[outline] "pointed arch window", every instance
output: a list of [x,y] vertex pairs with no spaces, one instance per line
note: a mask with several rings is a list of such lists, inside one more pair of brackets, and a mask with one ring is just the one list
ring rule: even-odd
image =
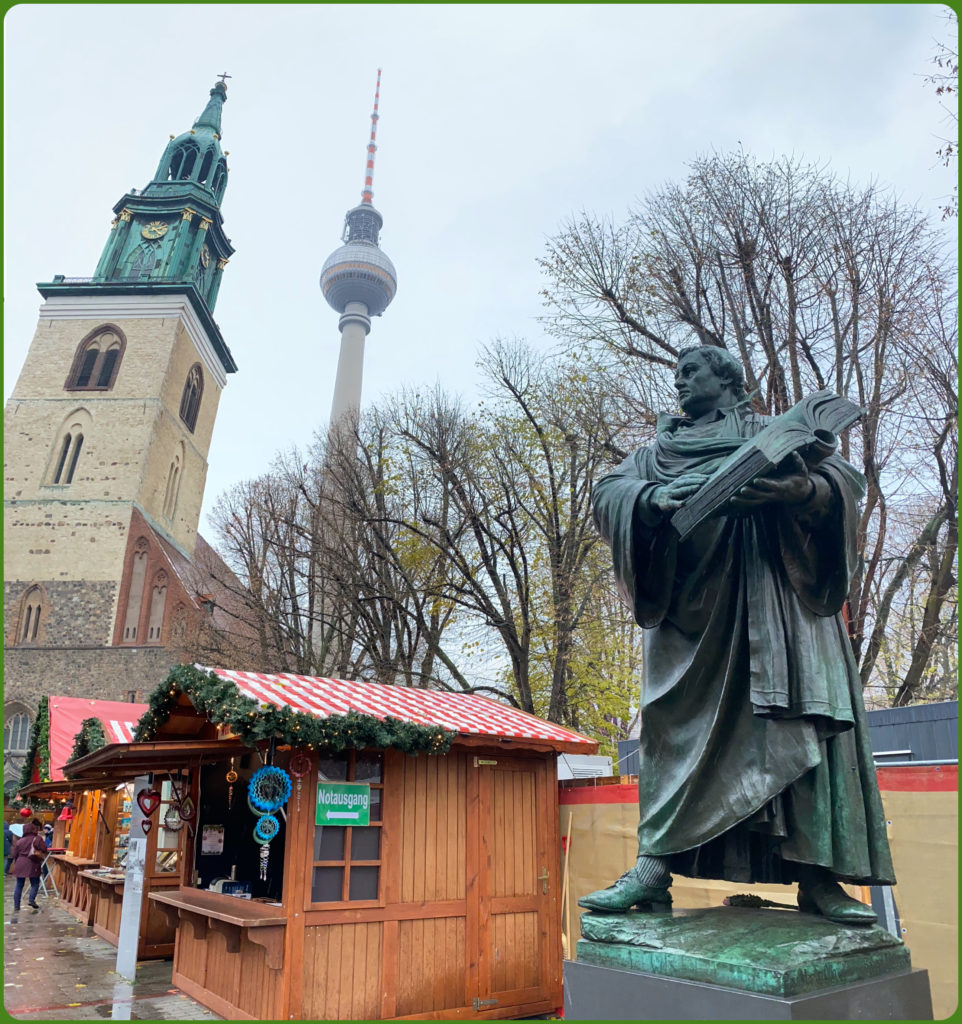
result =
[[12,797],[19,787],[20,775],[29,750],[29,743],[33,720],[29,710],[20,702],[10,702],[4,709],[3,747],[4,751],[4,792]]
[[181,419],[192,434],[195,430],[199,408],[203,392],[203,375],[199,363],[195,363],[189,371],[182,396],[179,415]]
[[66,390],[110,390],[115,384],[126,342],[125,336],[120,330],[112,325],[102,325],[87,335],[78,346],[69,374],[64,386]]
[[149,278],[160,260],[160,243],[153,241],[144,241],[127,256],[125,272],[122,276],[134,278]]
[[17,623],[16,643],[20,645],[32,645],[42,642],[41,622],[45,612],[44,588],[37,584],[33,584],[24,594],[20,603],[20,612]]
[[122,640],[125,643],[137,643],[139,622],[145,584],[149,546],[147,540],[141,536],[137,542],[132,560],[128,596]]
[[29,715],[26,711],[17,710],[15,706],[5,712],[4,735],[4,751],[8,754],[14,754],[18,753],[25,755],[29,747],[29,739],[32,723]]
[[161,644],[164,612],[167,590],[167,574],[162,570],[155,575],[152,587],[146,640],[148,644]]

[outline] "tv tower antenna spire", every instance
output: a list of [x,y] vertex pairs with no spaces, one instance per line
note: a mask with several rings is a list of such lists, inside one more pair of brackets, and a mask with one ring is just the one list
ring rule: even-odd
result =
[[376,133],[379,116],[378,112],[381,69],[377,70],[377,79],[373,110],[371,116],[371,126],[370,137],[367,149],[364,188],[362,192],[362,204],[373,205],[373,176],[376,148]]

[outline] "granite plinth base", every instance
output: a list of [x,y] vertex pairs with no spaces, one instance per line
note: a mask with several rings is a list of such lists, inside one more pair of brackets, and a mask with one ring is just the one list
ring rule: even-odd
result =
[[609,968],[573,961],[564,963],[564,1008],[566,1021],[611,1020],[932,1020],[932,1005],[927,972],[919,968],[786,998],[687,980]]

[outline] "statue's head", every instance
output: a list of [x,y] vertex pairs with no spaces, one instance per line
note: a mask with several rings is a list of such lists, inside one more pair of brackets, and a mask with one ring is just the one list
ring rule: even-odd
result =
[[679,353],[676,369],[675,380],[681,406],[687,415],[695,417],[718,408],[728,408],[747,397],[744,372],[739,361],[725,349],[715,346],[690,346]]

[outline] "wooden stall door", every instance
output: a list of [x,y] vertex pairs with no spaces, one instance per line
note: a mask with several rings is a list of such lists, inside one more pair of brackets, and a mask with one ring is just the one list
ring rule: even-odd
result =
[[479,932],[481,956],[478,975],[480,993],[474,1009],[489,1012],[548,999],[554,989],[551,967],[551,911],[559,882],[547,849],[551,818],[546,798],[548,761],[500,756],[493,758],[478,757],[481,851],[483,868],[479,881]]

